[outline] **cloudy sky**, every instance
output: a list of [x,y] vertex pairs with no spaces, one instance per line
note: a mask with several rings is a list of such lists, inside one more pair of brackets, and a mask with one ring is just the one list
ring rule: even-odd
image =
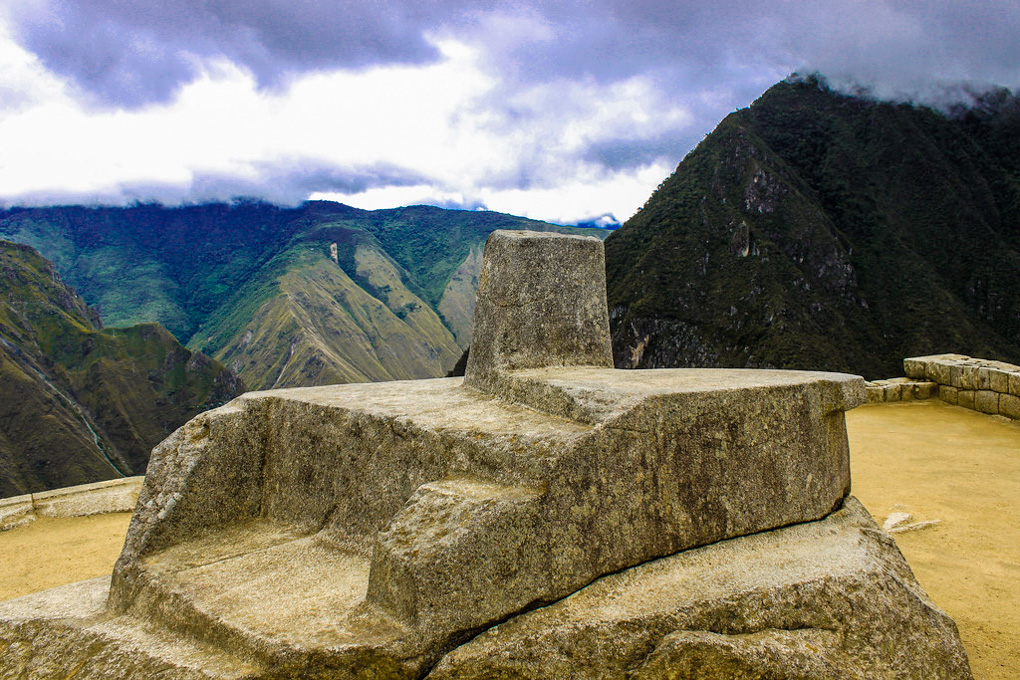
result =
[[1020,3],[1015,0],[799,0],[687,2],[683,0],[529,0],[477,2],[441,0],[0,0],[0,202],[9,206],[61,203],[199,202],[245,196],[292,204],[311,198],[328,198],[368,209],[420,203],[496,210],[559,222],[628,218],[684,155],[729,111],[749,105],[767,87],[795,71],[820,71],[836,83],[862,84],[883,97],[932,99],[946,88],[1004,86],[1020,90]]

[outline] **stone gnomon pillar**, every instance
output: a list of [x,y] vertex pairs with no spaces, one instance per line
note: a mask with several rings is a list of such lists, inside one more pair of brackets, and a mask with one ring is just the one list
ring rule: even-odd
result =
[[603,576],[694,547],[822,518],[841,505],[851,486],[843,411],[864,402],[864,382],[856,376],[790,371],[698,370],[620,371],[611,366],[602,243],[594,238],[496,231],[487,244],[475,315],[474,341],[466,377],[252,392],[187,423],[156,448],[110,591],[104,580],[85,582],[33,606],[32,614],[0,614],[0,626],[39,626],[24,667],[60,647],[60,636],[89,641],[105,651],[80,662],[95,673],[213,677],[418,677],[471,634],[541,604],[557,601]]

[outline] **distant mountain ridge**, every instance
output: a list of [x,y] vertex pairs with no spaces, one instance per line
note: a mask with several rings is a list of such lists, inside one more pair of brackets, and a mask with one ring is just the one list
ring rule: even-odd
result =
[[606,240],[608,288],[616,364],[625,367],[704,366],[780,367],[847,371],[875,378],[900,375],[902,357],[950,351],[1020,362],[1020,102],[1008,91],[989,92],[976,107],[947,114],[912,105],[883,103],[833,92],[816,76],[778,83],[748,108],[729,115],[678,166],[634,217]]
[[102,329],[98,315],[71,289],[63,284],[53,265],[28,246],[0,240],[0,498],[144,472],[151,447],[198,412],[222,404],[243,391],[243,384],[219,363],[183,347],[160,324],[150,323],[124,328]]
[[606,235],[605,230],[569,228],[493,212],[446,210],[425,205],[370,212],[331,202],[310,202],[297,208],[282,208],[257,201],[169,208],[164,206],[15,208],[0,212],[0,236],[37,247],[112,325],[158,320],[195,350],[200,350],[229,365],[252,389],[357,381],[431,377],[446,374],[469,343],[474,290],[484,241],[494,229],[525,229]]

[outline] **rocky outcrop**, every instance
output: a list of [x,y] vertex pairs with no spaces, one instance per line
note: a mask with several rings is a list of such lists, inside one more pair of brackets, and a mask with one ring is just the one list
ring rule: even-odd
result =
[[883,677],[945,679],[969,677],[967,662],[953,621],[927,599],[891,538],[881,532],[858,501],[850,497],[840,510],[819,521],[735,539],[660,559],[601,579],[564,600],[497,625],[447,655],[429,677],[438,680],[499,678],[690,678],[728,680],[732,678],[814,678],[862,680]]
[[[890,541],[868,524],[849,494],[848,450],[843,411],[864,402],[863,381],[856,376],[788,371],[691,370],[623,371],[608,367],[608,321],[600,278],[601,244],[596,240],[496,233],[488,243],[475,318],[475,344],[464,380],[456,378],[255,392],[192,420],[156,448],[105,606],[98,606],[102,582],[0,605],[1,675],[51,677],[55,659],[70,658],[83,677],[110,677],[119,664],[137,677],[398,678],[521,675],[528,677],[620,677],[639,670],[646,677],[697,677],[702,668],[749,669],[764,678],[780,669],[815,678],[826,669],[888,669],[907,677],[967,677],[966,660],[951,622],[929,604]],[[539,644],[530,662],[494,667],[503,652],[487,651],[505,632]],[[523,271],[516,253],[544,266],[543,285],[507,286],[509,270]],[[187,649],[186,662],[168,670],[166,649]],[[602,612],[570,609],[590,591]],[[921,658],[911,662],[899,645],[915,645]],[[552,299],[559,281],[571,292],[565,300]],[[617,664],[614,648],[634,663]]]

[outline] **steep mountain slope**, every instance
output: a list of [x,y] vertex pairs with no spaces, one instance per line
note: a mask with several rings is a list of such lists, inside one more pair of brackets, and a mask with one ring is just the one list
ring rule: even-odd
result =
[[140,205],[129,208],[72,206],[45,208],[14,208],[0,212],[0,237],[35,247],[90,304],[98,308],[109,326],[122,326],[146,322],[159,322],[181,340],[190,337],[200,318],[209,313],[274,254],[281,239],[286,240],[296,227],[291,213],[264,203],[241,202],[232,205],[214,204],[169,209],[159,205]]
[[452,335],[434,311],[404,285],[396,265],[377,249],[358,244],[352,255],[360,286],[330,256],[327,244],[303,243],[291,248],[268,265],[267,270],[278,270],[274,280],[262,284],[262,289],[244,290],[239,298],[263,300],[236,333],[232,318],[202,326],[212,336],[229,336],[215,355],[249,382],[264,388],[287,386],[404,379],[440,374],[455,362],[460,353]]
[[470,326],[482,245],[494,229],[529,229],[606,234],[602,229],[579,230],[492,212],[447,210],[423,206],[369,212],[330,202],[311,202],[293,210],[244,201],[236,204],[181,207],[79,208],[13,209],[0,213],[0,235],[35,246],[54,259],[61,271],[88,301],[99,304],[105,317],[120,322],[161,321],[192,347],[231,365],[252,389],[357,381],[441,376],[447,372],[470,341]]
[[607,271],[616,364],[634,367],[691,366],[763,366],[841,370],[877,377],[898,375],[903,356],[952,351],[1016,361],[1020,358],[1020,104],[1007,92],[988,97],[981,108],[950,117],[926,108],[877,102],[837,94],[813,77],[776,84],[749,108],[730,115],[686,157],[633,218],[607,239]]
[[28,246],[0,241],[0,497],[144,472],[151,447],[200,410],[221,404],[244,389],[235,376],[205,355],[185,349],[159,324],[145,324],[127,328],[101,330],[98,315],[61,281],[53,265]]

